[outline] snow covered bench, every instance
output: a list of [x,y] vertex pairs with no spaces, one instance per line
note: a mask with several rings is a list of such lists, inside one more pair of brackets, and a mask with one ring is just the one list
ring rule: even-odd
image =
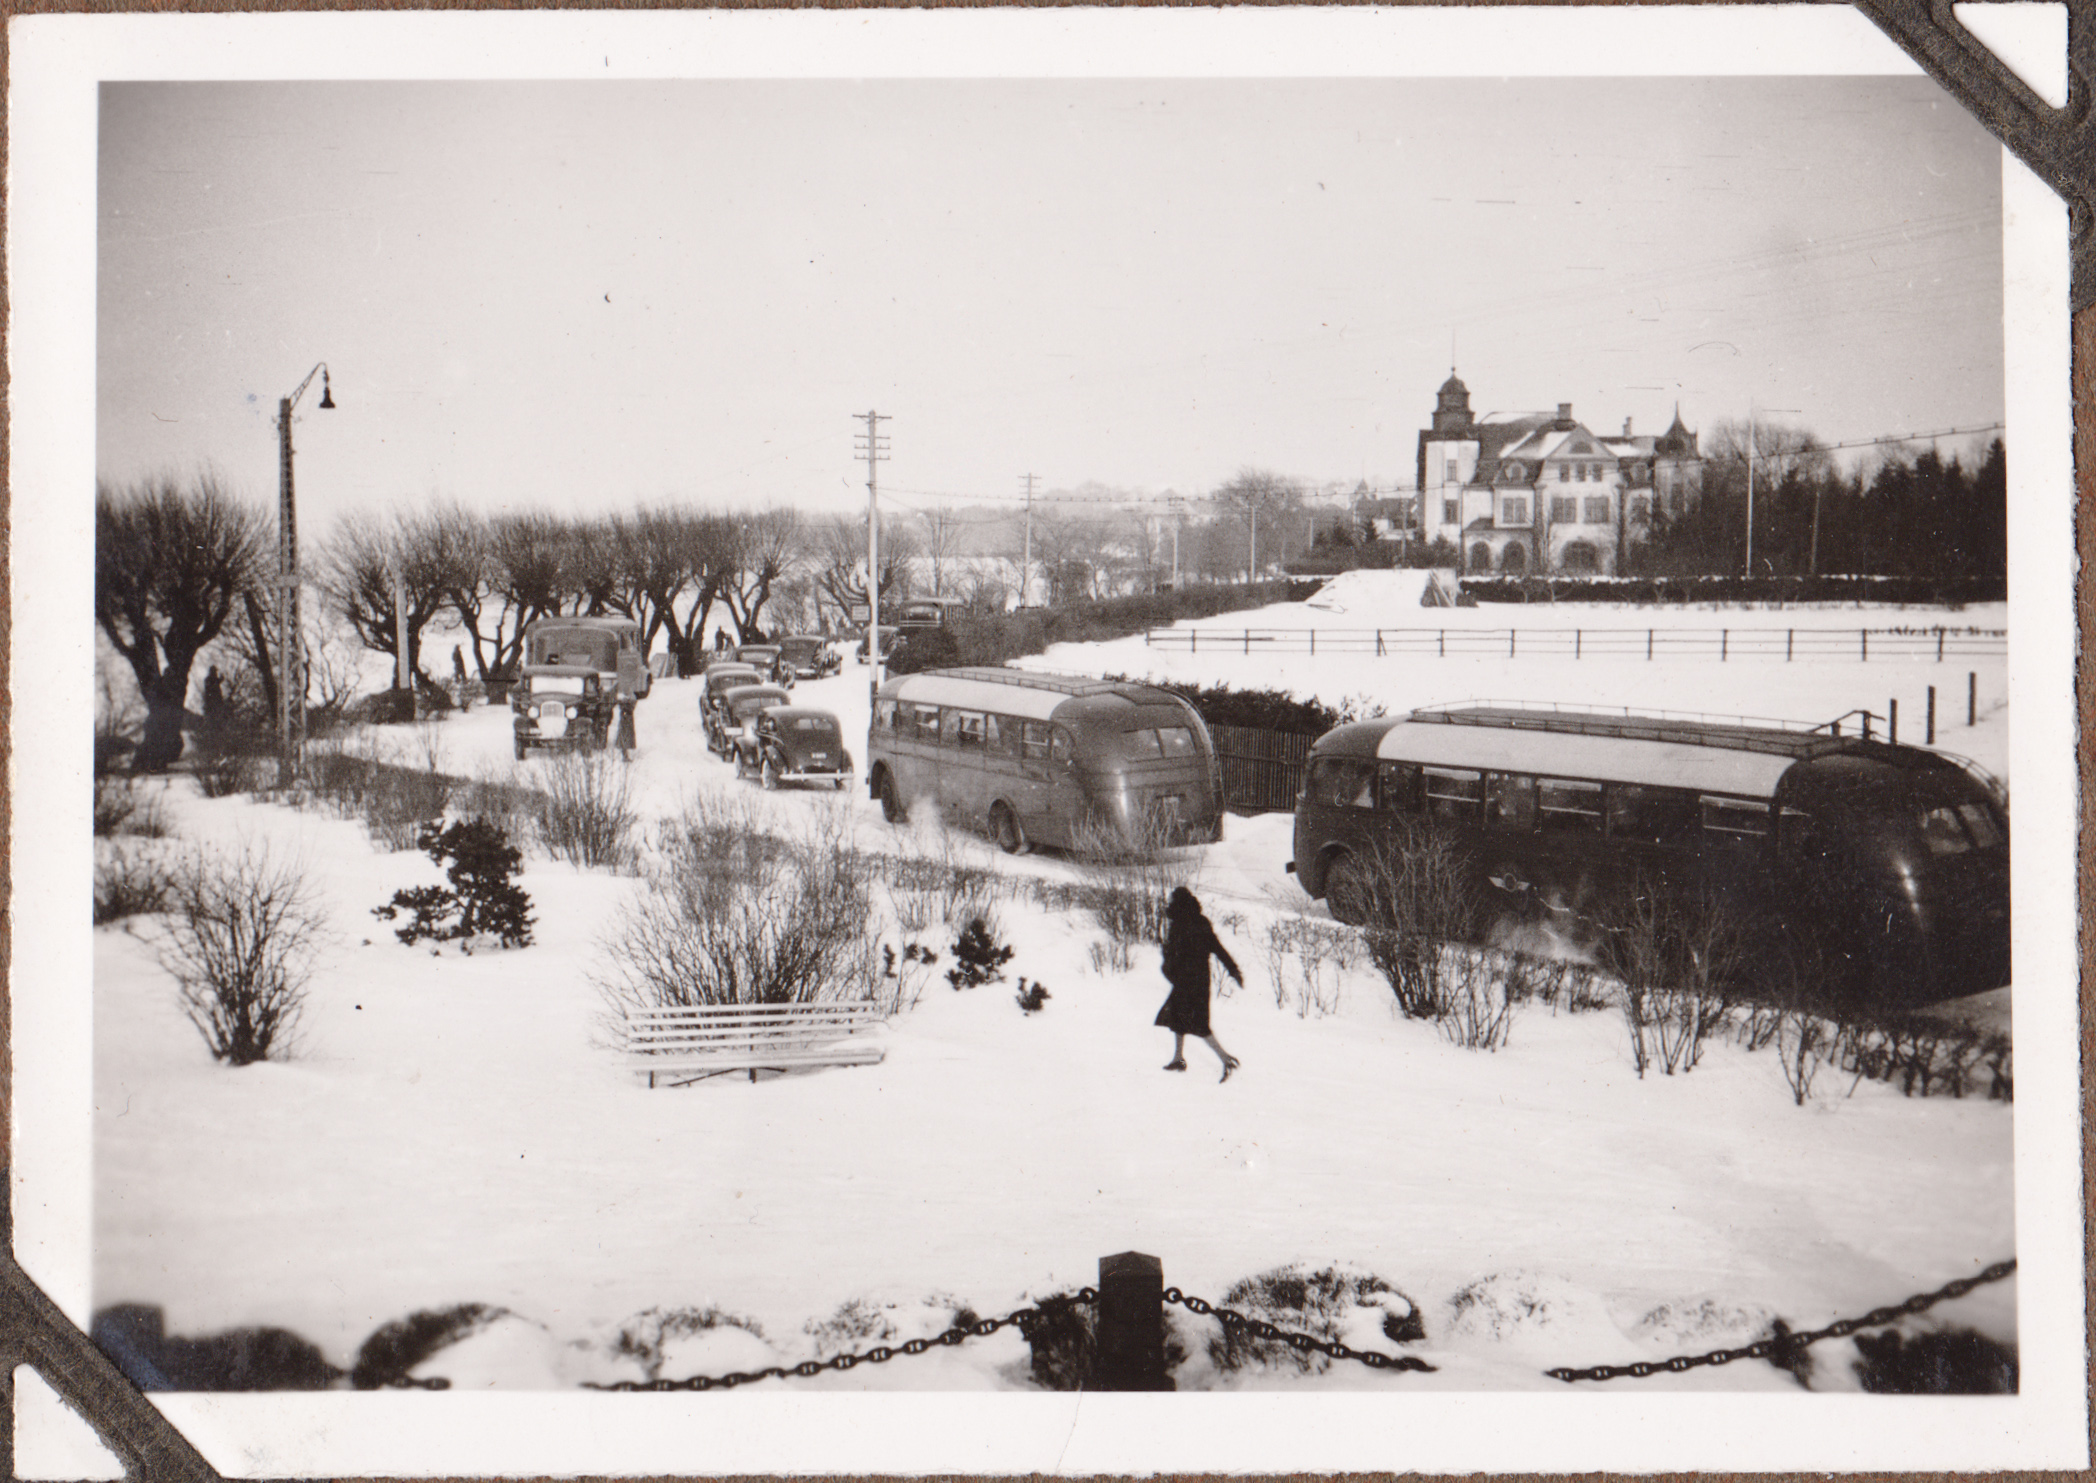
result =
[[746,1070],[753,1082],[759,1070],[782,1070],[803,1066],[870,1064],[883,1060],[886,1050],[865,1033],[885,1019],[875,1006],[867,1002],[707,1005],[667,1008],[628,1007],[622,1014],[621,1028],[629,1069],[646,1075],[652,1089],[660,1078],[676,1078],[674,1085],[725,1072]]

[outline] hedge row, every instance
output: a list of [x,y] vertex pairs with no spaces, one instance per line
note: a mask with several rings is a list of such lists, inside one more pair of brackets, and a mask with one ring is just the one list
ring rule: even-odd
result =
[[1303,700],[1287,692],[1269,689],[1236,690],[1227,684],[1208,686],[1113,674],[1106,678],[1144,684],[1176,694],[1191,703],[1208,725],[1255,729],[1316,737],[1353,718],[1314,699]]
[[2004,577],[1917,577],[1828,575],[1785,577],[1575,578],[1538,579],[1466,578],[1459,583],[1463,593],[1485,603],[1611,602],[1641,605],[1756,602],[1773,603],[1841,602],[1951,606],[2004,601],[2007,593]]
[[955,615],[941,629],[911,630],[898,646],[889,668],[894,674],[962,665],[998,665],[1015,658],[1038,654],[1054,643],[1108,642],[1181,621],[1287,602],[1305,601],[1322,587],[1321,579],[1191,586],[1169,591],[989,615]]

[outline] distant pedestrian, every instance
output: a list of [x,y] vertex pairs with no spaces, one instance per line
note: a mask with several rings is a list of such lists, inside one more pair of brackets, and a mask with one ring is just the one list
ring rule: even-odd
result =
[[728,633],[724,626],[715,629],[715,640],[714,645],[716,653],[724,653],[729,646]]
[[1220,941],[1193,892],[1182,886],[1174,889],[1166,910],[1167,923],[1163,951],[1163,972],[1173,988],[1153,1023],[1172,1031],[1174,1038],[1173,1058],[1162,1069],[1184,1072],[1183,1043],[1188,1034],[1202,1038],[1216,1054],[1222,1067],[1221,1080],[1226,1081],[1241,1062],[1223,1048],[1210,1029],[1210,957],[1216,957],[1237,984],[1243,984],[1242,972]]

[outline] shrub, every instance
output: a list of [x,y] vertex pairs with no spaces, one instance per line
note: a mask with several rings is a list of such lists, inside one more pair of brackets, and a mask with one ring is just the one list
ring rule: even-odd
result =
[[630,776],[626,762],[614,752],[567,751],[553,755],[542,770],[545,796],[539,816],[539,836],[552,855],[582,866],[622,866],[633,860],[632,833],[639,817],[629,802]]
[[707,1004],[792,1003],[873,997],[876,939],[865,930],[872,904],[866,861],[850,844],[848,815],[819,813],[804,833],[792,839],[726,830],[722,815],[688,812],[681,826],[665,832],[663,858],[648,872],[646,889],[602,941],[610,970],[595,981],[610,1007],[676,1007]]
[[1319,737],[1350,717],[1314,698],[1302,699],[1286,691],[1271,689],[1236,689],[1227,683],[1208,686],[1111,674],[1110,679],[1150,685],[1179,696],[1193,706],[1207,724]]
[[1338,879],[1327,876],[1327,897],[1337,913],[1364,918],[1363,940],[1370,960],[1389,984],[1399,1010],[1409,1017],[1439,1020],[1450,1009],[1460,988],[1467,999],[1472,956],[1463,945],[1474,937],[1483,909],[1462,851],[1446,831],[1403,819],[1398,830]]
[[1043,1314],[1023,1329],[1030,1349],[1030,1366],[1033,1382],[1042,1389],[1067,1392],[1086,1390],[1092,1384],[1097,1354],[1095,1305],[1078,1301],[1076,1290],[1066,1290],[1034,1301]]
[[1655,1064],[1667,1075],[1693,1071],[1710,1036],[1724,1029],[1731,1019],[1735,988],[1747,960],[1748,931],[1741,917],[1710,888],[1683,895],[1640,876],[1608,906],[1598,949],[1602,962],[1623,985],[1621,1002],[1638,1076]]
[[[1376,1323],[1384,1337],[1396,1344],[1415,1342],[1426,1336],[1420,1311],[1414,1301],[1377,1276],[1328,1268],[1310,1272],[1292,1264],[1237,1282],[1224,1293],[1221,1306],[1287,1330],[1361,1347],[1349,1337],[1364,1319]],[[1253,1366],[1286,1368],[1317,1375],[1329,1367],[1330,1357],[1313,1350],[1300,1350],[1282,1340],[1258,1338],[1239,1327],[1224,1323],[1209,1342],[1209,1357],[1219,1372],[1227,1373]]]
[[192,771],[205,798],[221,798],[256,792],[271,785],[276,779],[275,739],[266,731],[251,728],[230,719],[199,728],[195,735]]
[[170,831],[162,801],[163,796],[157,787],[142,786],[131,778],[113,775],[101,775],[93,779],[93,834],[100,839],[120,834],[155,839],[166,837]]
[[1859,1333],[1853,1341],[1861,1358],[1853,1369],[1864,1392],[1899,1394],[2016,1394],[2019,1389],[2019,1359],[2016,1347],[1998,1342],[1969,1329],[1955,1328],[1904,1336],[1894,1328],[1875,1335]]
[[671,1348],[681,1341],[723,1330],[736,1330],[762,1342],[764,1333],[757,1320],[710,1305],[702,1307],[648,1310],[624,1322],[612,1342],[613,1353],[639,1361],[649,1380],[659,1379]]
[[1836,1034],[1820,1017],[1802,1009],[1792,1008],[1779,1011],[1774,1039],[1786,1081],[1792,1092],[1795,1104],[1802,1107],[1808,1098],[1818,1072],[1834,1049]]
[[165,909],[174,883],[174,870],[160,854],[144,848],[119,844],[98,850],[94,873],[92,918],[95,925],[103,925],[133,916],[157,913]]
[[374,1332],[361,1345],[350,1376],[353,1389],[368,1390],[397,1385],[406,1380],[412,1370],[437,1351],[508,1315],[508,1310],[472,1302],[441,1310],[419,1310],[405,1319],[390,1322]]
[[893,945],[883,944],[881,950],[881,971],[875,987],[874,998],[884,1014],[893,1014],[915,1007],[938,957],[935,951],[913,941],[906,944],[899,955]]
[[181,1007],[216,1058],[236,1066],[287,1055],[303,1004],[313,954],[324,932],[324,920],[302,866],[272,856],[266,846],[247,845],[232,853],[192,856],[174,869],[168,895],[169,917],[159,942],[159,960],[178,983]]
[[423,824],[416,843],[435,864],[446,867],[450,887],[417,887],[396,892],[390,904],[373,909],[374,917],[393,921],[402,910],[412,913],[407,924],[395,929],[396,937],[409,946],[420,940],[459,941],[469,952],[472,939],[493,936],[504,948],[528,946],[531,938],[530,897],[512,880],[521,868],[522,857],[498,827],[478,818],[444,827],[434,821]]
[[1022,975],[1017,982],[1016,1002],[1023,1012],[1029,1015],[1041,1011],[1045,1006],[1045,1002],[1052,996],[1043,984],[1037,981],[1029,985],[1028,980]]
[[1456,950],[1448,953],[1449,969],[1444,981],[1446,996],[1434,1023],[1445,1037],[1462,1048],[1493,1051],[1506,1045],[1517,1006],[1521,1001],[1525,959],[1496,951]]
[[1005,614],[955,615],[943,627],[953,638],[953,663],[968,665],[1001,665],[1014,658],[1038,654],[1054,643],[1109,641],[1188,619],[1306,599],[1322,587],[1321,579],[1244,584],[1187,586],[1173,591],[1071,603],[1051,609],[1027,609]]
[[1296,913],[1279,915],[1268,924],[1264,942],[1269,976],[1274,988],[1277,1008],[1286,1008],[1292,989],[1299,1018],[1330,1014],[1339,1007],[1342,975],[1353,967],[1360,945],[1360,937],[1346,929]]
[[945,976],[955,990],[970,989],[1004,979],[1003,967],[1014,956],[1014,949],[1008,945],[1001,946],[996,942],[994,933],[983,918],[976,918],[965,928],[951,948],[956,965]]
[[899,925],[908,932],[923,932],[939,921],[958,928],[979,916],[992,917],[996,904],[1012,891],[1011,879],[994,870],[955,859],[953,835],[942,829],[907,830],[905,851],[883,861],[883,879]]
[[2012,1041],[2001,1033],[1916,1016],[1876,1020],[1842,1020],[1832,1058],[1859,1081],[1866,1078],[1898,1085],[1905,1096],[1949,1095],[1957,1098],[1980,1090],[1983,1075],[1986,1095],[1993,1100],[2013,1101]]
[[1129,826],[1097,818],[1082,819],[1072,831],[1072,855],[1087,884],[1076,899],[1108,934],[1105,959],[1115,971],[1129,972],[1137,946],[1163,943],[1167,924],[1166,907],[1174,889],[1192,884],[1198,873],[1198,857],[1179,850],[1184,838],[1175,822],[1158,815],[1145,815]]

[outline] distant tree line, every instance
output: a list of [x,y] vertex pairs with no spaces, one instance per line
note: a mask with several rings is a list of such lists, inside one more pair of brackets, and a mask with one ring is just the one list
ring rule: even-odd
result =
[[[1997,437],[1974,468],[1929,449],[1911,458],[1889,457],[1872,469],[1843,473],[1810,434],[1762,426],[1754,436],[1753,561],[1754,576],[1857,575],[1927,578],[2006,578],[2006,449]],[[1621,567],[1624,576],[1742,575],[1746,565],[1748,461],[1746,429],[1721,422],[1708,448],[1701,499],[1682,512],[1655,511],[1648,540],[1633,547]]]

